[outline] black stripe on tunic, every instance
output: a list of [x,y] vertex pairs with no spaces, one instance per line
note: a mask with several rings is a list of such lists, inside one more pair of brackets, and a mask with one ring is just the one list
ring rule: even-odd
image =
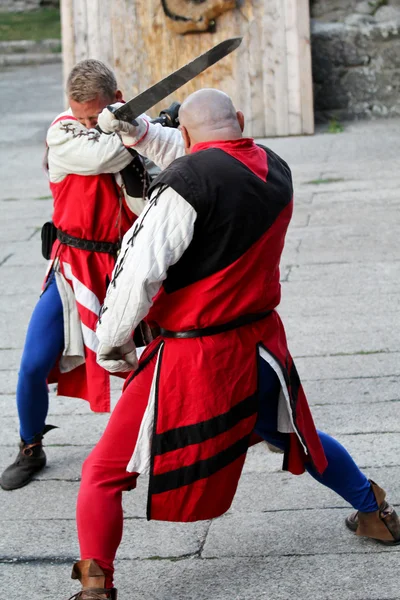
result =
[[205,421],[190,425],[172,429],[160,434],[156,434],[153,439],[153,451],[155,455],[160,455],[195,444],[199,444],[226,432],[236,426],[240,421],[249,417],[257,413],[258,409],[258,394],[256,393],[232,407],[229,411]]
[[188,485],[192,484],[201,479],[207,478],[219,471],[233,462],[248,451],[250,433],[244,437],[228,448],[207,459],[198,461],[190,466],[187,466],[161,474],[152,476],[152,485],[151,494],[157,494],[173,490]]

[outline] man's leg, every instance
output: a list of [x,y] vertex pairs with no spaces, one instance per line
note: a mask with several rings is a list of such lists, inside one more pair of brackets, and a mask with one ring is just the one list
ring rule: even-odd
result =
[[80,580],[84,588],[103,588],[112,598],[110,589],[113,584],[114,558],[122,536],[123,525],[122,492],[132,489],[136,486],[137,473],[127,473],[126,469],[135,447],[141,423],[147,404],[154,372],[156,357],[155,357],[132,382],[127,388],[116,405],[105,431],[102,437],[83,465],[82,477],[77,506],[77,521],[81,560],[74,566],[73,577]]
[[[317,481],[335,491],[355,508],[358,512],[345,521],[347,526],[358,534],[376,538],[388,543],[400,542],[400,526],[398,516],[385,500],[385,492],[374,483],[366,478],[348,452],[339,442],[324,432],[318,431],[319,436],[329,465],[321,476],[311,463],[306,463],[305,468]],[[255,429],[256,433],[268,442],[284,451],[287,441],[287,435],[279,433],[277,429],[277,415],[280,386],[279,380],[272,368],[264,361],[260,359],[260,402],[259,417]]]
[[20,366],[17,390],[17,405],[20,423],[21,450],[15,462],[4,471],[1,477],[0,483],[3,488],[9,490],[20,488],[27,484],[38,471],[45,466],[46,458],[42,448],[42,438],[45,431],[45,422],[48,410],[48,397],[47,378],[63,348],[64,342],[63,308],[54,277],[51,277],[47,287],[39,299],[33,312],[28,328]]

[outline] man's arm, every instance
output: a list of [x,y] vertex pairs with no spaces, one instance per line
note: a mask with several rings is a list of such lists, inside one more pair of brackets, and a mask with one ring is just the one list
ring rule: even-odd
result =
[[175,159],[185,154],[184,142],[181,134],[179,130],[171,127],[164,127],[160,124],[154,124],[147,122],[146,132],[141,137],[129,138],[123,135],[121,136],[124,143],[127,147],[132,147],[140,154],[151,160],[162,170],[169,166]]
[[109,347],[120,347],[130,341],[133,331],[148,312],[157,293],[167,275],[168,268],[177,262],[192,241],[194,225],[197,214],[193,207],[171,188],[167,187],[154,192],[147,206],[130,230],[125,234],[120,254],[113,273],[113,277],[108,289],[97,330],[97,334],[100,344]]
[[57,183],[61,181],[69,174],[90,175],[97,175],[103,173],[116,173],[120,171],[130,163],[132,158],[129,152],[125,147],[117,134],[105,135],[94,129],[88,129],[82,125],[73,116],[66,113],[54,121],[47,132],[48,160],[50,181]]

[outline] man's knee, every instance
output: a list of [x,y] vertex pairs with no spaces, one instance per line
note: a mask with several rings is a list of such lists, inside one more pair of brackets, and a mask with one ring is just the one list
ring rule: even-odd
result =
[[111,461],[108,456],[104,461],[99,455],[97,446],[86,459],[82,465],[81,487],[89,487],[98,486],[118,489],[120,491],[128,491],[135,488],[138,474],[134,473],[129,473],[125,470],[127,465]]
[[48,368],[47,361],[45,361],[43,357],[34,353],[31,354],[25,353],[24,354],[21,360],[19,371],[19,377],[30,381],[34,381],[45,378],[45,380],[50,369]]
[[81,475],[81,484],[87,485],[91,485],[97,481],[103,479],[101,466],[93,460],[93,450],[89,455],[84,461],[82,466]]

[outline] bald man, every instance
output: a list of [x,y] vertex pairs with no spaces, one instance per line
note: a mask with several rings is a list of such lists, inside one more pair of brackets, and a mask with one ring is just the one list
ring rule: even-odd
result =
[[[218,517],[231,506],[249,445],[265,439],[284,451],[283,468],[297,475],[307,471],[318,481],[336,491],[358,511],[347,518],[347,526],[360,535],[372,537],[390,545],[400,542],[400,525],[395,511],[385,500],[385,492],[362,474],[346,450],[330,436],[316,431],[299,377],[288,349],[283,325],[275,309],[280,302],[279,263],[294,202],[290,169],[275,153],[242,136],[244,116],[236,111],[229,97],[217,90],[202,90],[189,97],[180,108],[181,134],[155,127],[140,118],[138,129],[116,120],[107,109],[98,117],[102,131],[118,131],[126,146],[133,146],[165,169],[152,184],[147,207],[125,237],[96,331],[99,339],[98,362],[108,370],[133,369],[101,440],[84,464],[77,513],[81,560],[73,566],[73,577],[81,580],[82,590],[74,597],[82,599],[117,598],[113,582],[113,562],[122,534],[121,493],[135,487],[138,474],[149,474],[147,518],[171,521],[195,521]],[[138,362],[131,334],[143,318],[161,328],[161,335],[148,346]]]

